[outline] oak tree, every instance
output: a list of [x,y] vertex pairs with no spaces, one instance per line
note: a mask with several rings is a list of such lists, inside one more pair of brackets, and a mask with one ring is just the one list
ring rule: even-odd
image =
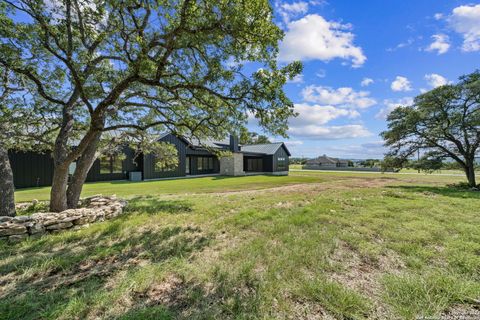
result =
[[434,89],[415,98],[413,105],[398,107],[388,116],[388,129],[381,134],[390,150],[387,157],[405,161],[419,151],[426,154],[434,153],[436,158],[450,158],[457,162],[465,172],[470,187],[476,187],[475,166],[475,159],[479,151],[480,141],[480,70],[460,78],[458,83],[445,85]]
[[[53,148],[54,172],[50,200],[51,211],[59,211],[76,206],[87,174],[95,159],[102,134],[113,131],[132,130],[170,131],[180,135],[193,135],[200,138],[208,136],[219,138],[245,124],[250,114],[256,117],[260,125],[273,134],[285,135],[288,118],[294,115],[293,105],[282,90],[285,82],[301,72],[301,64],[297,62],[281,67],[277,65],[278,42],[282,39],[283,34],[273,21],[272,7],[268,0],[220,0],[216,1],[168,0],[6,0],[10,21],[0,26],[0,64],[27,78],[36,88],[36,93],[46,101],[59,106],[62,122]],[[77,166],[69,184],[68,179],[69,166],[75,161]]]

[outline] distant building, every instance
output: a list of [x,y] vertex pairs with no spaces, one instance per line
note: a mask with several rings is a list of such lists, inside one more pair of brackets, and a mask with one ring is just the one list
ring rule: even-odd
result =
[[344,160],[336,158],[328,157],[328,156],[324,154],[323,156],[320,156],[314,159],[308,160],[304,166],[307,169],[324,168],[348,167],[348,160]]

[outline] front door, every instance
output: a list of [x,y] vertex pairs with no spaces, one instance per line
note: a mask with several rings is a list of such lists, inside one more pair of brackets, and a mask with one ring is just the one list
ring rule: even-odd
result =
[[186,170],[185,170],[187,175],[191,174],[190,173],[190,157],[186,157]]

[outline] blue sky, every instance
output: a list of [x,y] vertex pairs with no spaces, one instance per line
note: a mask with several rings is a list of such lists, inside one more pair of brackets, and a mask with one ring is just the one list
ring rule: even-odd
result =
[[277,22],[285,32],[285,37],[280,46],[280,62],[285,63],[292,60],[301,60],[304,64],[304,71],[301,77],[286,85],[285,89],[301,116],[290,121],[288,145],[294,156],[313,157],[322,154],[347,158],[381,157],[384,151],[379,133],[386,128],[385,116],[398,104],[404,104],[423,91],[456,80],[463,74],[469,73],[480,67],[480,2],[425,0],[386,1],[382,0],[356,1],[346,0],[316,1],[274,1]]

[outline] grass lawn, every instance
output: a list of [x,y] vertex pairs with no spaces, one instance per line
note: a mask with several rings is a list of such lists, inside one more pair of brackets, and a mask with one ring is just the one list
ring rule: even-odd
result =
[[[0,244],[0,319],[338,319],[409,319],[442,315],[479,317],[480,283],[480,193],[452,188],[448,184],[463,181],[463,177],[414,175],[316,172],[297,171],[286,177],[203,178],[135,183],[96,183],[86,185],[84,194],[116,194],[130,199],[126,214],[116,219],[92,225],[80,231],[50,235],[12,245]],[[49,188],[21,190],[16,195],[18,200],[47,199]]]
[[[433,174],[448,175],[457,175],[464,176],[465,172],[461,170],[452,170],[448,169],[450,170],[437,170],[433,172]],[[409,173],[421,174],[425,175],[429,173],[422,172],[418,173],[418,170],[412,169],[403,169],[399,172],[404,173]],[[295,164],[289,166],[291,170],[302,170],[302,165],[299,165]],[[480,176],[480,172],[477,172],[477,175]],[[354,169],[353,167],[352,170]]]
[[[317,182],[322,177],[307,177],[299,175],[293,176],[258,176],[232,177],[218,176],[186,179],[156,180],[132,183],[127,181],[120,181],[87,183],[84,188],[82,195],[83,197],[99,194],[115,194],[120,197],[130,197],[138,195],[159,195],[184,193],[203,193],[258,189],[263,189],[281,185]],[[49,200],[50,187],[43,187],[41,188],[35,188],[21,189],[15,193],[16,201],[19,202],[30,201],[34,199],[41,200]]]

